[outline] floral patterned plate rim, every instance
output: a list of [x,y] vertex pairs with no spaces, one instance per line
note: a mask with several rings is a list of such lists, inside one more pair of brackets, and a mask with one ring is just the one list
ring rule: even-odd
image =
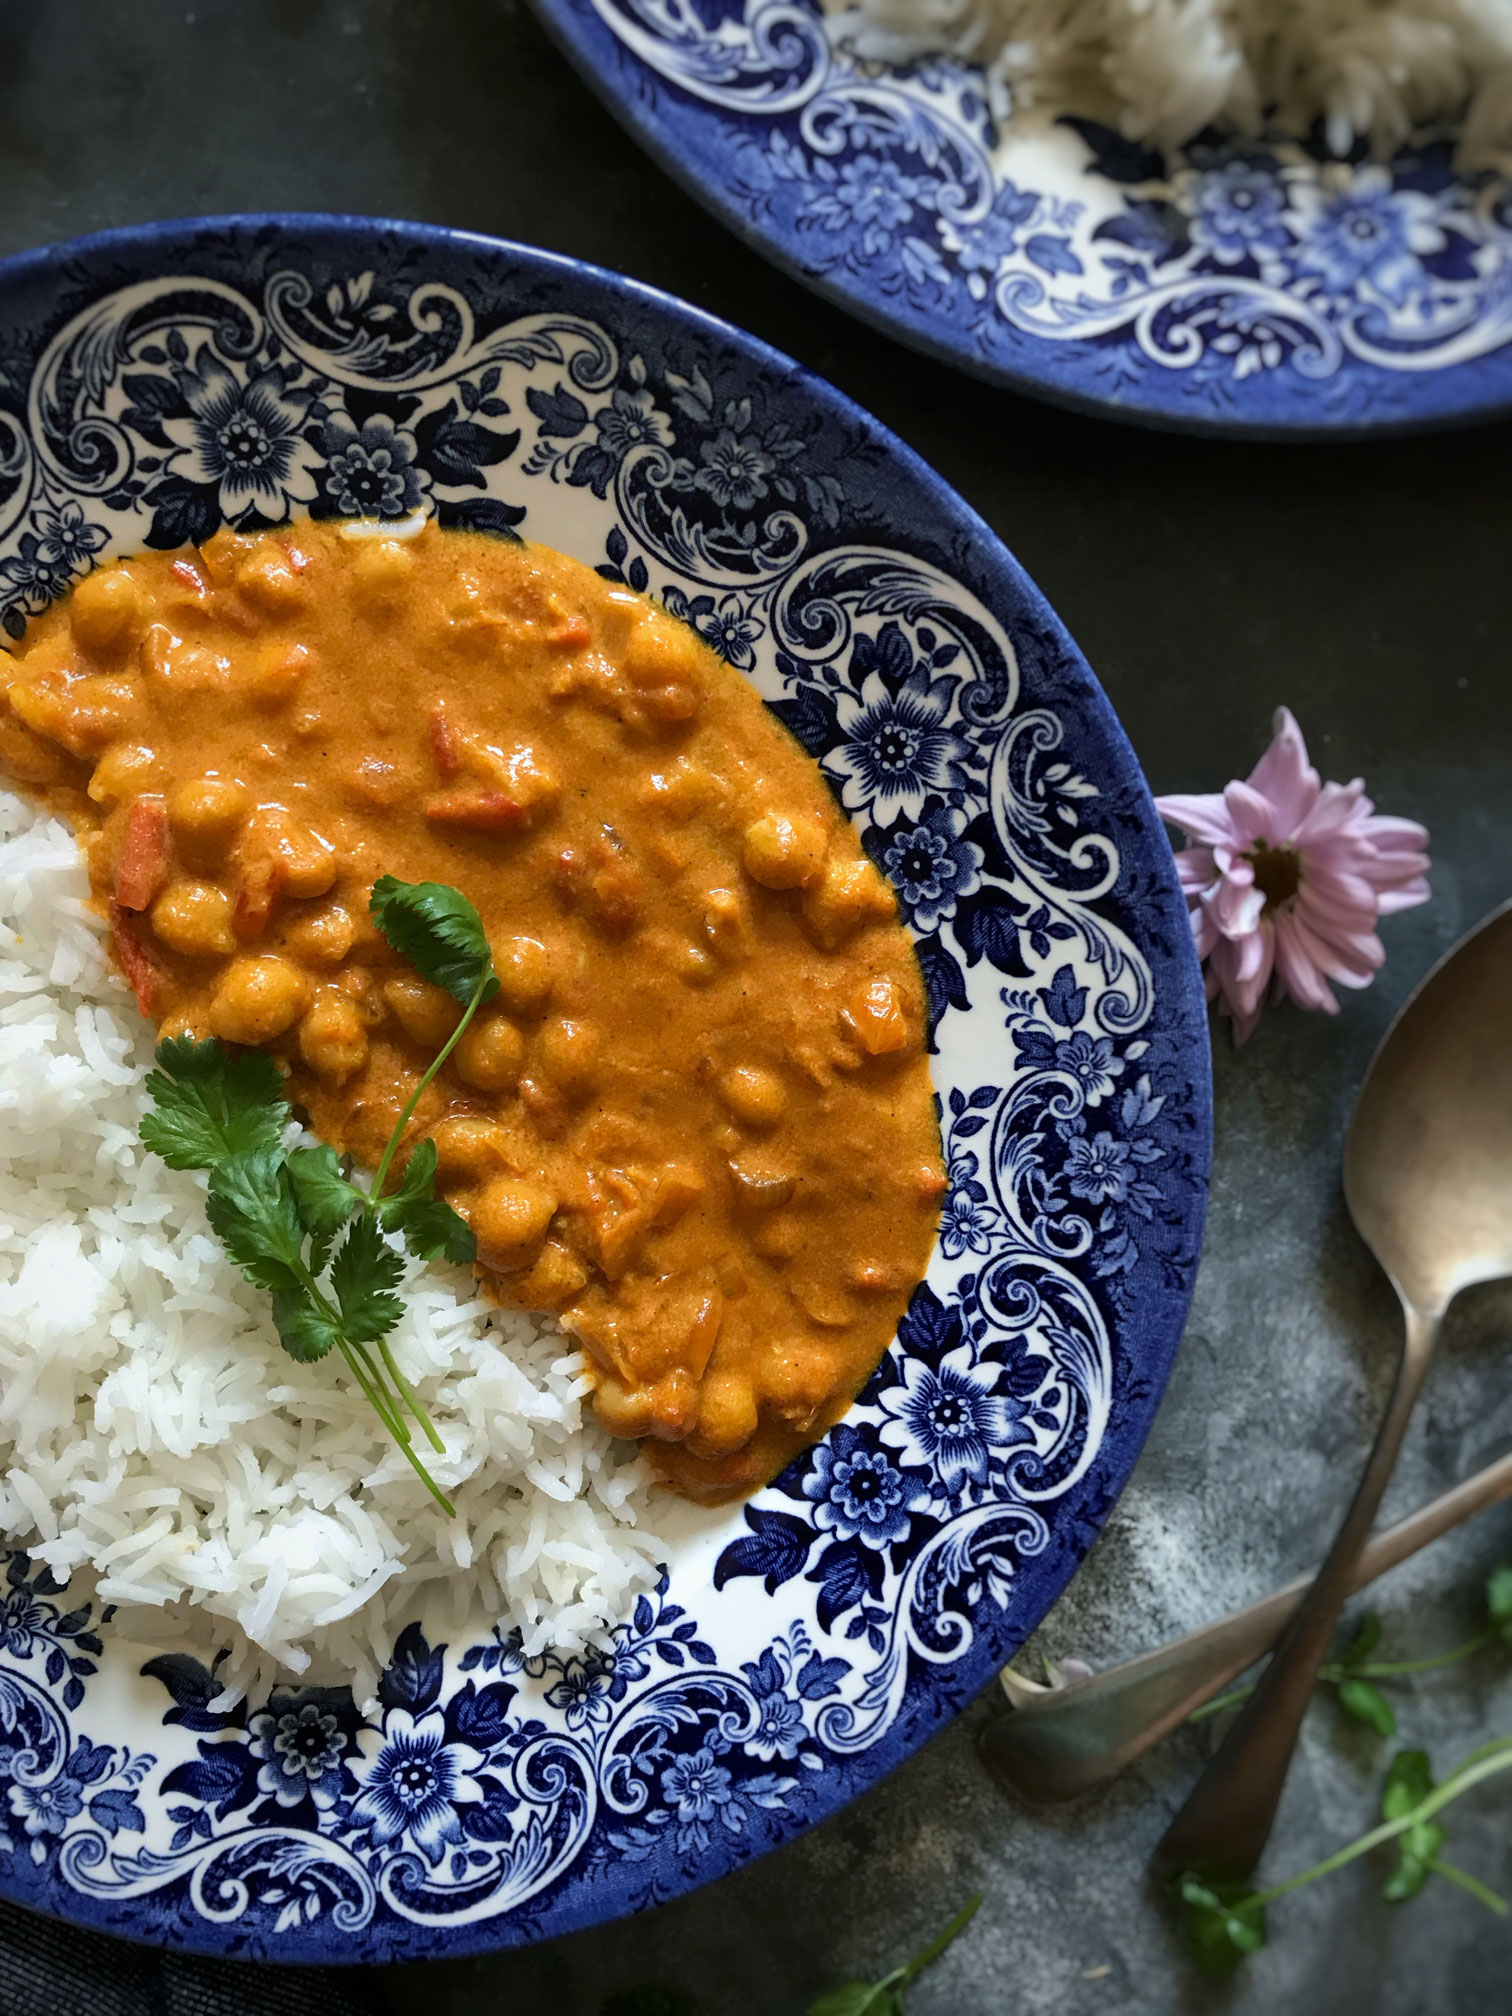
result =
[[845,29],[813,0],[534,0],[543,21],[596,90],[661,164],[757,250],[842,306],[902,341],[984,378],[1060,402],[1167,427],[1262,436],[1421,428],[1485,418],[1512,407],[1512,183],[1492,173],[1457,174],[1449,139],[1406,149],[1388,164],[1327,162],[1317,148],[1277,135],[1249,144],[1202,136],[1175,165],[1087,119],[1042,119],[1007,137],[994,125],[979,67],[943,57],[899,66],[858,58]]
[[1109,704],[1052,611],[988,529],[916,458],[847,401],[779,355],[667,296],[563,258],[424,226],[275,216],[144,227],[45,250],[0,265],[0,616],[10,635],[102,555],[310,513],[408,515],[540,539],[664,600],[746,673],[815,758],[899,893],[927,979],[951,1188],[938,1247],[888,1357],[842,1424],[747,1505],[688,1515],[660,1589],[639,1599],[602,1656],[524,1659],[508,1631],[481,1617],[471,1632],[405,1631],[369,1718],[335,1690],[287,1689],[224,1714],[206,1661],[130,1642],[14,1554],[0,1612],[0,1893],[55,1914],[150,1940],[241,1956],[339,1962],[461,1952],[549,1936],[676,1896],[808,1827],[895,1765],[973,1696],[1042,1616],[1094,1540],[1149,1430],[1180,1335],[1200,1244],[1209,1154],[1210,1088],[1205,1008],[1169,846]]

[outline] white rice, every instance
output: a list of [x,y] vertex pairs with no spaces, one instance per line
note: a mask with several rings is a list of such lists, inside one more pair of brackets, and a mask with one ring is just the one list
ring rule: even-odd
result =
[[1036,105],[1048,114],[1077,113],[1115,125],[1129,138],[1175,150],[1209,125],[1227,125],[1254,136],[1269,122],[1300,138],[1321,118],[1330,150],[1342,157],[1358,140],[1387,155],[1416,131],[1447,121],[1458,122],[1460,166],[1512,169],[1512,0],[841,0],[836,26],[865,55],[893,63],[944,50],[984,64],[995,112],[1003,120]]
[[171,1171],[136,1139],[153,1039],[106,958],[79,851],[67,827],[0,791],[0,1533],[64,1579],[86,1573],[131,1636],[230,1654],[219,1670],[229,1700],[282,1674],[351,1681],[360,1702],[369,1700],[395,1635],[422,1602],[459,1628],[503,1619],[522,1630],[524,1653],[579,1650],[601,1637],[655,1578],[666,1548],[651,1524],[651,1474],[593,1421],[583,1358],[555,1326],[481,1301],[467,1269],[409,1265],[405,1317],[390,1342],[447,1445],[429,1467],[458,1510],[454,1521],[441,1514],[336,1361],[300,1367],[281,1350],[263,1296],[232,1267],[205,1221],[203,1176]]

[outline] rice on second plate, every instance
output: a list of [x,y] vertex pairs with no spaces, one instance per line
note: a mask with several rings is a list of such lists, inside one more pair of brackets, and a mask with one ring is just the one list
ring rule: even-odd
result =
[[1359,140],[1386,155],[1426,123],[1462,118],[1458,150],[1461,166],[1512,169],[1512,0],[842,0],[837,25],[862,54],[890,63],[945,50],[984,65],[998,118],[1035,105],[1051,116],[1070,112],[1112,123],[1131,138],[1175,149],[1210,125],[1227,123],[1255,135],[1268,118],[1299,139],[1320,119],[1331,151],[1342,156]]
[[650,1522],[650,1472],[593,1422],[584,1360],[555,1325],[481,1301],[468,1270],[408,1263],[404,1317],[390,1342],[447,1445],[432,1471],[458,1511],[447,1521],[338,1364],[295,1365],[278,1345],[264,1293],[246,1284],[205,1221],[203,1176],[171,1170],[137,1141],[153,1038],[108,962],[78,848],[67,826],[0,792],[0,1533],[64,1579],[88,1571],[129,1634],[231,1655],[220,1671],[229,1693],[267,1684],[278,1671],[351,1681],[360,1702],[370,1697],[396,1631],[430,1587],[454,1625],[503,1618],[521,1629],[524,1653],[579,1650],[627,1613],[637,1591],[653,1585],[666,1549]]

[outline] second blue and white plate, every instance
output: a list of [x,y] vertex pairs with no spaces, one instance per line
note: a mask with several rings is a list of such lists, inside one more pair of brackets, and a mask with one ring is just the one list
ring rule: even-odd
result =
[[1173,172],[1159,157],[1088,121],[1064,120],[1006,137],[993,125],[979,68],[948,58],[896,67],[858,58],[835,19],[811,0],[534,0],[542,19],[647,150],[757,250],[887,333],[980,376],[1061,401],[1190,429],[1282,435],[1439,425],[1512,409],[1512,185],[1500,176],[1456,174],[1449,143],[1404,152],[1388,165],[1337,166],[1297,143],[1191,148]]

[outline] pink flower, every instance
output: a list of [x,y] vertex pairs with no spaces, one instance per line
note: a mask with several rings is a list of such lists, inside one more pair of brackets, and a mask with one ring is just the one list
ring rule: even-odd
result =
[[1359,989],[1368,985],[1386,955],[1374,928],[1379,917],[1426,901],[1428,832],[1413,821],[1377,816],[1359,778],[1347,785],[1321,783],[1292,714],[1283,706],[1274,716],[1274,739],[1246,782],[1232,781],[1221,794],[1167,796],[1156,800],[1157,811],[1195,843],[1175,856],[1200,958],[1207,961],[1207,992],[1232,1019],[1235,1043],[1247,1041],[1258,1020],[1268,984],[1278,1001],[1289,997],[1302,1007],[1337,1013],[1339,1004],[1328,982]]

